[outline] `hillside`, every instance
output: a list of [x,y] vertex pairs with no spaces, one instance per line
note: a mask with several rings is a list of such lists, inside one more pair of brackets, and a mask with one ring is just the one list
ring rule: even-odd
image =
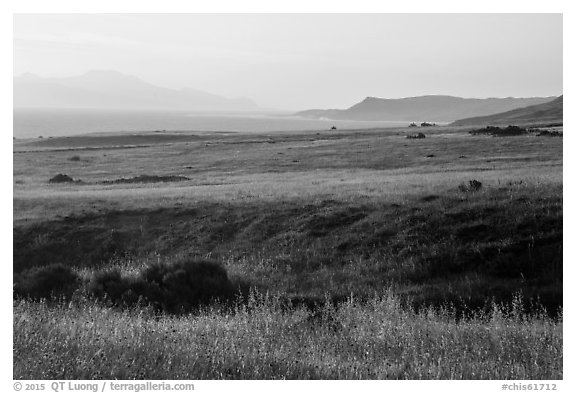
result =
[[148,83],[136,77],[112,71],[91,71],[83,75],[65,78],[44,78],[31,74],[27,74],[14,78],[14,108],[112,109],[135,110],[147,109],[164,110],[219,111],[240,111],[259,110],[258,106],[250,100],[245,98],[231,99],[205,92],[186,88],[178,90],[158,87]]
[[328,110],[309,110],[300,112],[295,115],[310,118],[325,118],[339,120],[421,121],[448,122],[463,118],[489,115],[547,102],[555,97],[512,98],[493,98],[479,99],[437,95],[424,96],[395,99],[385,99],[373,97],[368,97],[361,102],[345,110],[332,109]]
[[488,116],[476,117],[459,120],[451,124],[453,125],[495,125],[518,124],[527,124],[539,122],[563,122],[563,95],[550,102],[530,106]]

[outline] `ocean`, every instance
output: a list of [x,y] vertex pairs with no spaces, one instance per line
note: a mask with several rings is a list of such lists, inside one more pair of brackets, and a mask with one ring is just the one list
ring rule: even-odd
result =
[[69,136],[92,133],[115,132],[131,132],[165,130],[170,131],[187,131],[236,132],[259,132],[310,131],[326,130],[334,126],[340,129],[362,129],[407,126],[407,122],[326,120],[306,119],[284,114],[193,114],[182,112],[130,111],[72,110],[13,109],[13,136],[20,139],[25,138]]

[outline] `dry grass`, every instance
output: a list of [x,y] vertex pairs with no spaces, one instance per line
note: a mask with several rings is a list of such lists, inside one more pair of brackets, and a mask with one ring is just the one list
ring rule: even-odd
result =
[[525,317],[519,309],[513,310],[507,318],[497,306],[488,314],[457,322],[449,310],[425,310],[418,313],[402,308],[396,298],[389,294],[374,299],[366,304],[357,304],[352,299],[338,309],[325,308],[320,317],[311,318],[309,312],[303,309],[282,310],[276,299],[254,294],[248,305],[233,312],[206,311],[197,316],[157,317],[142,309],[121,312],[91,303],[53,306],[23,301],[14,303],[14,379],[321,379],[562,379],[562,320],[555,322],[541,316]]
[[[16,220],[39,220],[72,214],[134,208],[187,205],[206,200],[231,201],[293,199],[326,199],[379,198],[402,199],[404,195],[434,192],[473,178],[491,184],[524,178],[535,183],[562,182],[562,141],[558,138],[540,138],[533,136],[510,138],[479,137],[440,128],[424,140],[406,141],[405,130],[380,130],[324,134],[220,135],[204,135],[199,142],[163,144],[159,143],[140,148],[87,151],[47,150],[14,153],[14,215]],[[94,183],[122,177],[128,178],[140,175],[185,176],[192,180],[179,183],[168,183],[161,186],[145,185],[123,185],[105,186]],[[47,184],[48,179],[58,173],[65,173],[88,184],[80,186],[71,185],[57,186]],[[81,157],[82,161],[73,163],[67,159],[73,154]],[[435,158],[427,158],[432,152]]]

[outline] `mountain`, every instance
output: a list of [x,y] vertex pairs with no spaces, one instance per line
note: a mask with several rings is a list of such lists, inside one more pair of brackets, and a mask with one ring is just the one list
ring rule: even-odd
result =
[[26,74],[14,78],[14,108],[51,108],[82,109],[169,110],[206,111],[252,111],[260,109],[255,103],[246,98],[231,99],[201,91],[190,89],[171,89],[154,86],[136,77],[112,71],[90,71],[83,75],[65,78],[44,78],[31,74]]
[[510,125],[527,124],[541,122],[563,122],[563,95],[551,101],[541,104],[530,106],[509,111],[488,116],[476,117],[459,120],[451,124],[453,125]]
[[345,110],[332,109],[328,110],[311,110],[299,112],[295,115],[311,118],[324,118],[340,120],[369,120],[392,121],[425,121],[448,122],[469,117],[484,116],[528,106],[547,102],[552,100],[556,97],[512,98],[488,98],[484,99],[464,98],[441,95],[429,95],[397,99],[385,99],[373,97],[368,97],[361,102]]

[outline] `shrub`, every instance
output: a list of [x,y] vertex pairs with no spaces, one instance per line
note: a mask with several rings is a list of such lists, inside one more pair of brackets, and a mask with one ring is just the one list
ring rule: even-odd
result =
[[74,179],[71,177],[65,174],[58,174],[50,179],[49,182],[52,183],[69,183],[74,182]]
[[468,184],[464,183],[460,184],[458,188],[461,192],[475,192],[479,191],[482,187],[482,183],[481,182],[474,179],[469,181]]
[[426,138],[425,134],[420,132],[421,133],[407,135],[406,138],[409,139],[422,139]]
[[505,128],[502,128],[494,126],[488,126],[482,129],[477,129],[469,132],[474,135],[482,134],[494,136],[512,136],[523,135],[529,132],[524,128],[519,127],[514,125],[510,125]]
[[103,184],[121,184],[144,183],[154,183],[171,182],[186,181],[190,180],[190,178],[183,176],[170,175],[170,176],[143,175],[142,175],[130,178],[123,178],[112,180],[107,180],[100,182]]
[[80,156],[79,156],[76,155],[71,157],[67,160],[76,162],[78,161],[82,161],[81,160]]
[[121,273],[119,269],[112,269],[96,272],[88,285],[88,292],[98,299],[103,300],[109,304],[122,307],[129,307],[141,302],[153,305],[157,305],[155,301],[158,297],[152,286],[140,277],[130,278],[122,277]]
[[35,300],[44,299],[50,299],[56,297],[69,297],[77,287],[79,282],[79,277],[70,267],[62,264],[53,264],[44,266],[31,268],[19,274],[14,276],[14,294],[21,297],[27,297]]
[[195,310],[200,306],[209,304],[215,301],[225,301],[233,299],[235,295],[234,287],[228,277],[224,268],[217,264],[205,261],[183,261],[171,264],[155,264],[142,271],[141,278],[148,284],[146,296],[155,303],[160,304],[165,311],[172,312],[183,312]]
[[561,137],[563,136],[561,132],[557,131],[553,131],[543,130],[536,135],[538,136],[557,137]]
[[105,300],[113,305],[125,307],[133,305],[139,302],[145,302],[160,310],[172,313],[188,312],[196,310],[201,306],[205,306],[215,301],[225,301],[232,300],[236,294],[235,288],[229,280],[225,269],[220,265],[204,261],[185,261],[169,264],[155,263],[144,270],[135,278],[124,278],[118,269],[108,270],[95,273],[88,286],[88,292],[99,299]]
[[503,136],[505,136],[522,135],[527,133],[527,129],[512,125],[509,125],[500,132],[498,132],[494,135]]
[[122,278],[121,273],[118,269],[112,269],[110,270],[105,270],[96,272],[88,284],[88,290],[90,293],[98,298],[105,298],[114,304],[119,304],[124,294],[128,290],[128,286],[126,280]]

